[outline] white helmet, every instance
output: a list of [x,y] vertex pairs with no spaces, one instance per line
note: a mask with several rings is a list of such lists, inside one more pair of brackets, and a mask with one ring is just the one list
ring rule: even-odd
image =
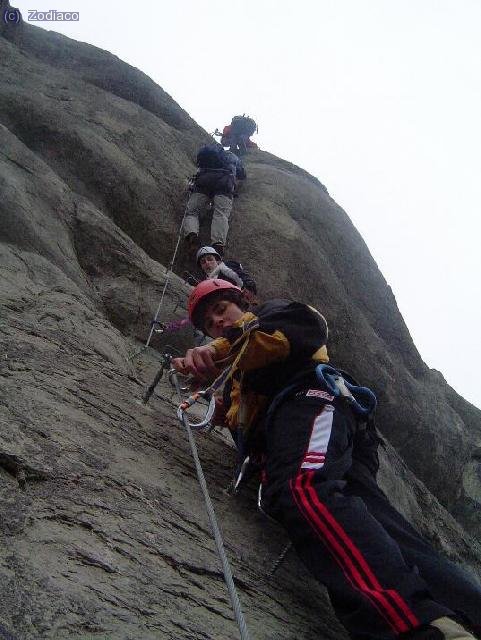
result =
[[210,246],[204,246],[199,249],[196,256],[196,262],[199,267],[199,262],[201,257],[207,255],[213,255],[220,261],[222,261],[222,259],[218,252],[212,247]]

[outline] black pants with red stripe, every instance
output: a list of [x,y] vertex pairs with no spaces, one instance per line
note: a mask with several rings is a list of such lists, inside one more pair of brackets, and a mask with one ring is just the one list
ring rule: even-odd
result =
[[359,426],[348,408],[319,389],[304,389],[284,399],[269,416],[266,432],[266,471],[262,494],[262,508],[285,527],[300,557],[319,582],[325,585],[338,617],[353,638],[392,638],[442,616],[460,615],[473,624],[481,624],[481,587],[464,571],[438,554],[391,505],[375,481],[377,466],[377,437],[373,431]]

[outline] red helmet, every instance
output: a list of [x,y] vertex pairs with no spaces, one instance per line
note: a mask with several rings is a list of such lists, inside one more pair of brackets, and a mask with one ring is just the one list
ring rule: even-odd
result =
[[238,293],[240,298],[241,293],[241,289],[230,282],[220,279],[208,279],[199,283],[192,291],[189,297],[188,304],[188,311],[190,320],[195,327],[201,324],[196,316],[196,310],[199,310],[199,302],[208,303],[208,298],[214,294],[226,290],[232,290]]

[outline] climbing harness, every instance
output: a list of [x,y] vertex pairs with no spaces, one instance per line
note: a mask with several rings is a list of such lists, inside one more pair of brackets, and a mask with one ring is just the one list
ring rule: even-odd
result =
[[343,398],[347,401],[355,413],[363,417],[367,417],[373,413],[377,404],[376,396],[369,388],[356,385],[347,381],[338,370],[327,364],[319,364],[316,368],[316,374],[319,381],[334,397]]
[[[355,414],[364,419],[370,418],[376,409],[377,401],[375,394],[369,388],[357,385],[345,379],[342,372],[327,364],[321,363],[316,366],[315,373],[318,381],[328,393],[337,398],[345,400],[349,405]],[[269,407],[266,417],[266,423],[269,422],[270,418],[284,398],[296,390],[299,390],[305,382],[307,376],[312,375],[312,370],[305,370],[294,377],[290,385],[284,388],[272,401]]]
[[[172,379],[177,391],[180,403],[177,414],[187,433],[192,453],[200,486],[204,497],[206,507],[214,537],[226,584],[236,620],[239,628],[241,640],[249,640],[250,637],[242,611],[238,594],[235,586],[231,569],[226,555],[222,537],[213,506],[208,490],[206,482],[192,430],[192,426],[187,418],[186,409],[199,400],[199,397],[208,397],[207,390],[193,395],[186,401],[182,400],[181,390],[176,371],[172,369]],[[213,404],[212,413],[215,406],[215,400],[212,394],[208,412],[203,422],[208,422],[207,417]],[[191,398],[196,398],[191,402]]]

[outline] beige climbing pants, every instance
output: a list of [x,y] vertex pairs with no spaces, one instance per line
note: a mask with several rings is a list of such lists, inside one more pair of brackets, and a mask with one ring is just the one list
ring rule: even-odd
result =
[[184,222],[184,237],[191,233],[199,234],[199,220],[205,212],[208,205],[212,200],[213,203],[213,214],[211,226],[211,244],[216,243],[226,244],[230,216],[232,208],[232,198],[223,194],[217,194],[212,198],[203,193],[197,192],[193,192],[190,196],[186,208],[186,216]]

